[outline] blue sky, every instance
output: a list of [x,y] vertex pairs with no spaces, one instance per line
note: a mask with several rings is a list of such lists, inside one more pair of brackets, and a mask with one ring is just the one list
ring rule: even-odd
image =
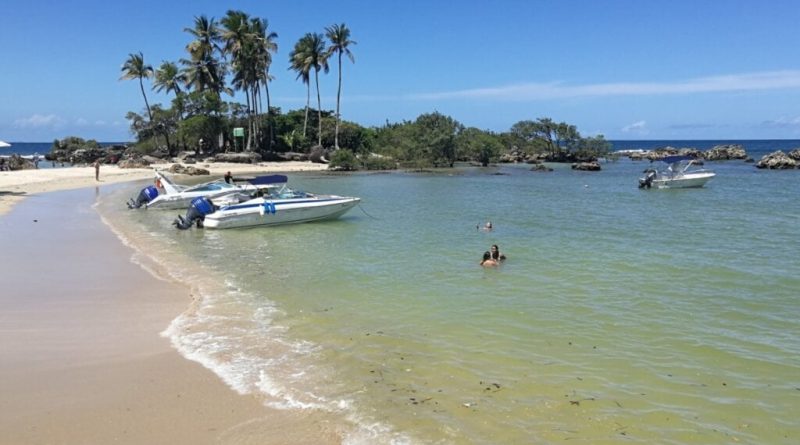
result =
[[[507,131],[516,121],[546,117],[576,125],[583,135],[603,134],[607,139],[800,139],[800,3],[794,1],[598,1],[478,1],[308,1],[90,1],[4,0],[0,5],[0,56],[0,140],[24,142],[49,141],[71,135],[106,141],[132,140],[125,114],[129,111],[143,112],[144,104],[136,81],[119,81],[121,66],[130,53],[143,52],[146,62],[156,67],[164,60],[178,61],[191,37],[182,29],[192,26],[194,15],[221,18],[229,8],[267,19],[280,47],[270,72],[277,77],[270,87],[274,105],[286,110],[304,107],[305,88],[288,69],[288,55],[295,42],[306,32],[320,32],[333,23],[346,23],[353,33],[355,62],[344,64],[342,118],[368,126],[414,119],[423,112],[440,111],[465,125],[496,131]],[[335,109],[336,77],[334,64],[330,74],[321,78],[323,109]],[[150,102],[169,104],[170,97],[152,92],[146,85]]]

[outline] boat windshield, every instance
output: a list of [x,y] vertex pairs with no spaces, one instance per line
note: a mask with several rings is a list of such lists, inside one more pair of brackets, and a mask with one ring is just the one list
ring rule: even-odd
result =
[[227,183],[223,181],[215,181],[213,182],[207,183],[188,188],[183,191],[188,192],[201,192],[229,190],[238,187],[234,185]]

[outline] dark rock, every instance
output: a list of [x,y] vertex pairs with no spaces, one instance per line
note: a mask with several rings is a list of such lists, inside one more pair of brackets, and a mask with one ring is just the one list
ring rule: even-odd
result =
[[587,162],[573,163],[571,167],[573,170],[588,171],[600,171],[601,169],[599,162],[594,161],[592,162]]
[[679,155],[683,156],[687,156],[695,158],[702,158],[702,153],[696,148],[691,147],[677,148],[668,146],[666,147],[658,148],[646,153],[644,157],[652,161],[656,160],[660,160],[667,156]]
[[[164,159],[148,155],[141,156],[141,158],[146,161],[150,164],[154,164],[165,163]],[[138,157],[140,156],[135,156]]]
[[5,159],[5,164],[8,169],[13,171],[20,170],[35,169],[36,165],[31,160],[24,158],[17,154],[13,154]]
[[308,155],[303,153],[293,152],[286,152],[279,155],[284,159],[282,160],[291,161],[308,161]]
[[219,153],[214,156],[214,161],[219,162],[242,163],[252,163],[250,164],[261,162],[262,158],[261,154],[254,152],[243,152],[239,153]]
[[151,164],[148,160],[143,157],[130,157],[118,162],[117,164],[119,168],[149,168],[150,164]]
[[263,151],[262,153],[261,151],[262,159],[263,161],[268,162],[279,162],[284,161],[286,160],[277,153],[273,151]]
[[730,144],[726,145],[718,145],[706,151],[702,155],[705,160],[722,160],[743,159],[747,159],[747,154],[743,146],[739,144]]
[[311,149],[308,158],[311,162],[318,163],[326,164],[329,162],[328,157],[329,159],[328,152],[321,146],[316,146]]
[[191,166],[184,166],[180,164],[173,164],[169,169],[170,172],[175,174],[194,175],[209,175],[210,171],[202,168]]
[[534,164],[530,169],[530,171],[539,172],[551,172],[554,170],[553,169],[546,166],[544,164],[538,163],[539,164]]
[[793,169],[798,166],[798,162],[782,151],[779,150],[764,156],[756,165],[756,167],[761,169],[765,168],[770,169]]
[[175,158],[177,162],[182,162],[195,161],[196,159],[196,152],[192,151],[181,151]]
[[788,153],[788,156],[796,161],[799,161],[800,163],[800,148],[795,148]]

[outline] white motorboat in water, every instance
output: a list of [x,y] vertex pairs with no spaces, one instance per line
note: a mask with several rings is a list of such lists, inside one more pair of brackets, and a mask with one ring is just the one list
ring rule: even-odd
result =
[[335,219],[341,216],[359,203],[361,198],[332,195],[313,194],[290,189],[285,184],[287,177],[274,174],[273,178],[282,178],[282,183],[276,181],[258,191],[261,196],[239,203],[219,206],[215,202],[204,199],[196,199],[188,211],[186,217],[181,217],[173,223],[180,229],[188,229],[198,220],[202,221],[202,227],[218,229],[289,224]]
[[[223,179],[219,179],[192,186],[188,186],[176,184],[160,171],[156,171],[155,184],[142,189],[136,199],[129,200],[128,208],[139,208],[143,205],[147,208],[166,209],[185,209],[189,207],[194,199],[200,197],[206,197],[213,200],[216,205],[228,204],[242,201],[253,198],[256,192],[261,188],[260,183],[269,183],[269,180],[254,183],[253,178],[239,179],[234,179],[228,182]],[[256,177],[256,179],[269,177]]]
[[653,187],[661,189],[692,188],[698,188],[702,187],[716,175],[713,171],[707,170],[700,168],[693,168],[698,163],[695,159],[688,156],[666,156],[661,160],[669,165],[666,170],[660,171],[653,169],[644,170],[645,176],[639,179],[639,188],[649,188]]

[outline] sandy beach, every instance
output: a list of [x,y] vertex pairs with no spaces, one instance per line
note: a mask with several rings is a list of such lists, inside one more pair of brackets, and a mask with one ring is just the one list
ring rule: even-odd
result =
[[[160,333],[192,303],[191,289],[180,283],[158,278],[132,261],[134,251],[120,242],[91,206],[107,184],[150,178],[152,169],[124,170],[103,165],[98,183],[91,167],[81,167],[0,173],[0,252],[0,284],[0,394],[0,442],[19,444],[64,443],[194,443],[256,443],[263,444],[340,443],[340,436],[323,414],[293,414],[265,407],[256,396],[237,394],[212,372],[178,354]],[[317,170],[326,166],[306,163],[283,163],[257,166],[217,164],[208,166],[212,174]]]

